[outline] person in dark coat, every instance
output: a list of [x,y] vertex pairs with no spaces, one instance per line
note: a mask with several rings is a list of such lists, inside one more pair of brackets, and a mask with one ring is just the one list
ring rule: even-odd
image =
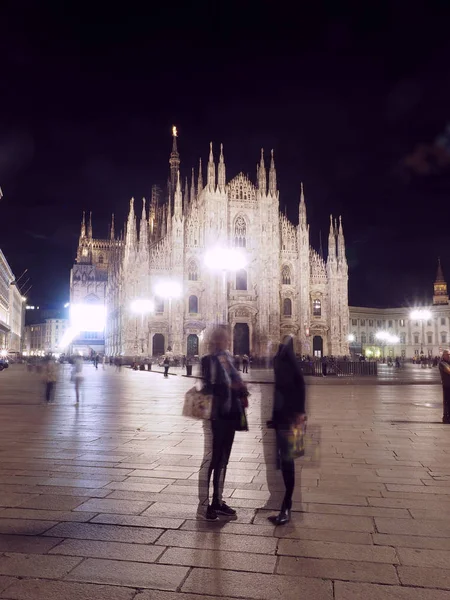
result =
[[274,400],[272,421],[267,424],[275,429],[277,446],[277,463],[281,468],[285,489],[285,494],[279,515],[269,518],[275,525],[283,525],[290,521],[293,494],[295,485],[295,466],[293,458],[289,454],[286,432],[291,430],[293,426],[302,426],[306,420],[305,407],[305,383],[300,367],[294,353],[292,336],[287,336],[280,345],[274,360],[274,369],[275,379]]
[[[219,325],[212,333],[210,340],[210,354],[203,357],[201,362],[202,372],[206,392],[212,394],[213,398],[211,415],[212,453],[207,475],[208,497],[208,505],[206,515],[206,520],[216,520],[220,514],[233,518],[237,512],[222,501],[222,494],[226,471],[236,431],[240,429],[242,410],[248,406],[247,398],[248,394],[246,387],[233,363],[233,357],[227,350],[229,343],[229,334],[227,328]],[[213,495],[211,504],[209,504],[209,488],[212,475],[213,481]]]
[[450,424],[450,354],[448,350],[445,350],[442,355],[442,358],[439,364],[439,370],[440,372],[443,390],[443,417],[442,422],[445,424]]

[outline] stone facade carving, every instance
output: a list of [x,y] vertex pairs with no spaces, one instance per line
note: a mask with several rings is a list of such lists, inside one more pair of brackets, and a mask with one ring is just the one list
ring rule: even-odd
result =
[[[175,353],[185,354],[193,349],[198,353],[205,351],[209,329],[226,319],[241,337],[241,346],[232,351],[245,350],[264,357],[276,350],[281,335],[294,334],[296,351],[305,354],[316,352],[338,355],[348,354],[348,273],[342,224],[331,220],[327,261],[310,247],[305,199],[302,189],[299,207],[299,224],[295,225],[281,213],[273,153],[267,175],[263,154],[258,165],[256,184],[241,172],[227,183],[222,148],[217,169],[211,146],[205,186],[200,166],[197,186],[194,179],[181,190],[177,141],[175,137],[172,151],[168,201],[161,203],[161,194],[153,194],[149,206],[144,200],[139,228],[132,200],[125,235],[117,237],[112,226],[109,240],[93,239],[91,221],[87,232],[83,221],[76,263],[92,265],[95,281],[103,276],[108,316],[106,335],[106,353],[110,355],[161,352],[161,334],[165,351],[170,344]],[[225,274],[205,268],[204,253],[216,245],[239,248],[247,257],[246,274],[231,271]],[[178,280],[184,290],[182,299],[158,299],[155,313],[136,316],[129,309],[135,298],[153,298],[156,283],[162,279]],[[76,287],[78,273],[74,267],[72,286]]]

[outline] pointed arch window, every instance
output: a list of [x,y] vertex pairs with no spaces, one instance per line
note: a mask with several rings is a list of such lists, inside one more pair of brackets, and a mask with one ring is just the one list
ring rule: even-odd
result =
[[245,269],[241,269],[236,272],[236,290],[246,291],[247,289],[247,273]]
[[292,315],[292,300],[289,298],[285,298],[283,302],[283,315],[287,317],[291,317]]
[[239,247],[246,247],[247,245],[246,241],[247,233],[247,226],[244,217],[238,216],[235,221],[234,228],[234,246]]
[[321,302],[319,299],[315,299],[314,301],[313,299],[313,316],[318,317],[322,316],[321,315]]
[[98,263],[101,264],[105,263],[104,262],[104,258],[103,255],[100,255],[98,259]]
[[192,314],[197,314],[198,312],[198,297],[194,295],[191,295],[189,298],[189,304],[188,302],[189,308],[189,313]]
[[289,266],[285,265],[282,270],[282,284],[285,285],[290,285],[291,283],[291,272]]
[[197,281],[198,279],[198,266],[196,261],[195,260],[191,260],[188,265],[188,280],[191,281]]

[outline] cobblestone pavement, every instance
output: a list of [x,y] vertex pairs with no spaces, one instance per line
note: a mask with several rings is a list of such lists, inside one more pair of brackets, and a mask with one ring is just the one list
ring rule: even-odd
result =
[[180,416],[184,392],[194,383],[185,377],[164,378],[154,373],[86,367],[81,403],[76,407],[68,367],[61,368],[54,404],[42,405],[43,387],[37,376],[16,365],[0,374],[0,598],[13,600],[194,600],[218,598],[337,600],[450,600],[450,427],[441,424],[441,390],[439,385],[308,385],[309,428],[321,451],[310,451],[306,460],[298,460],[293,522],[283,528],[271,526],[266,517],[279,507],[282,485],[273,466],[273,433],[260,428],[270,413],[271,385],[251,385],[250,432],[237,434],[227,478],[226,501],[238,510],[238,520],[209,523],[202,518],[206,493],[200,468],[208,448],[204,441],[203,424]]

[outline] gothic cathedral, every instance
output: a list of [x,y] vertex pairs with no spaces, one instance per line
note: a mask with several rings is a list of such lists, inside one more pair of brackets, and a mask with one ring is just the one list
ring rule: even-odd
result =
[[[113,222],[108,240],[93,239],[91,219],[86,227],[83,220],[76,263],[72,269],[71,284],[71,301],[105,302],[107,310],[107,324],[105,334],[105,353],[110,356],[156,356],[170,349],[177,355],[200,355],[207,351],[208,333],[215,324],[227,322],[232,334],[234,354],[250,354],[261,357],[272,356],[284,335],[293,334],[298,354],[343,356],[348,354],[348,273],[342,222],[330,218],[327,262],[310,245],[305,199],[302,185],[299,206],[299,223],[296,227],[280,212],[274,156],[272,151],[268,175],[262,150],[255,185],[242,172],[227,182],[222,145],[217,166],[211,143],[205,184],[203,180],[201,160],[196,184],[193,169],[190,185],[181,186],[176,131],[174,127],[167,197],[163,203],[160,187],[153,186],[150,204],[144,198],[139,228],[132,198],[124,235],[116,236]],[[226,248],[237,247],[245,259],[245,268],[216,270],[205,265],[205,253],[217,247]],[[177,282],[181,295],[156,297],[159,282]],[[151,312],[136,313],[131,310],[134,300],[150,300],[154,302]]]

